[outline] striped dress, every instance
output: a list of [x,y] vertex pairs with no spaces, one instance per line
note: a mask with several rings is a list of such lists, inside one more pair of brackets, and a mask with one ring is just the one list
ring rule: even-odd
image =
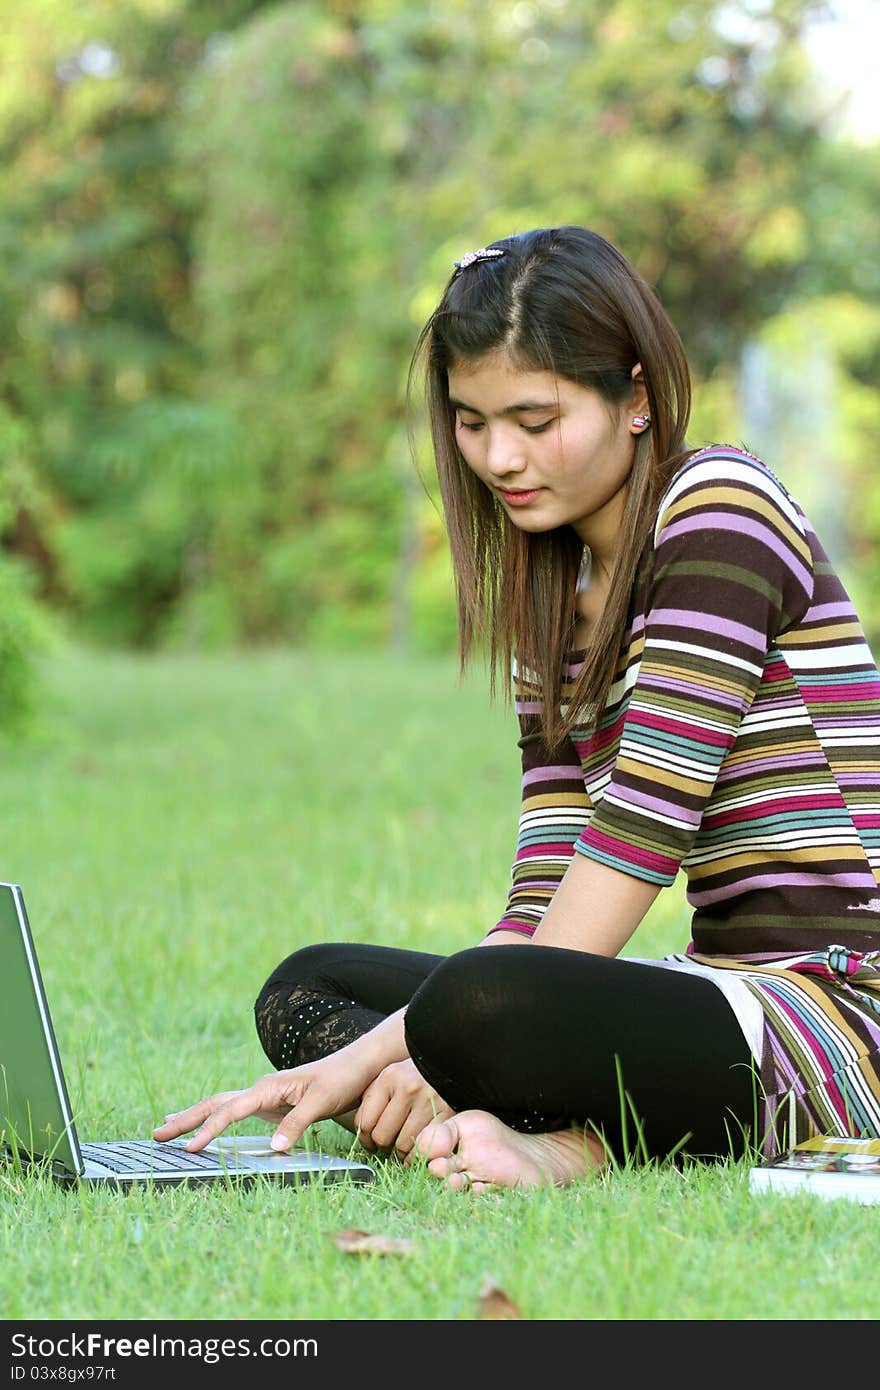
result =
[[[854,609],[806,516],[767,466],[745,450],[719,444],[695,453],[675,474],[660,504],[657,522],[634,585],[619,666],[602,717],[574,729],[563,750],[550,757],[539,731],[541,690],[527,672],[517,679],[523,774],[519,837],[506,913],[494,928],[532,934],[575,852],[662,886],[684,870],[692,915],[688,949],[653,962],[659,967],[700,973],[724,991],[751,1046],[760,1080],[758,1146],[767,1157],[816,1132],[880,1136],[880,678]],[[579,668],[575,651],[566,674],[569,688]]]

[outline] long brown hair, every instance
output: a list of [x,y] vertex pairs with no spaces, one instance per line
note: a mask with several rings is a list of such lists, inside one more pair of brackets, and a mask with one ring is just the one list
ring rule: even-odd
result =
[[[577,225],[526,231],[489,243],[506,254],[480,260],[453,272],[438,305],[418,337],[406,381],[409,405],[418,366],[424,360],[425,394],[456,583],[460,664],[463,673],[477,639],[488,638],[492,692],[500,673],[509,696],[511,659],[536,677],[543,693],[542,734],[553,749],[588,710],[601,714],[614,679],[639,560],[653,526],[664,486],[688,453],[685,437],[691,406],[690,373],[680,336],[648,283],[613,245],[596,233]],[[564,711],[562,707],[563,669],[576,622],[576,587],[585,546],[570,525],[539,533],[524,532],[511,523],[501,503],[466,464],[455,437],[455,409],[449,404],[448,369],[457,363],[470,364],[495,350],[504,350],[523,370],[546,371],[597,391],[610,406],[619,407],[633,392],[632,368],[641,363],[652,425],[636,439],[617,557],[604,610]]]

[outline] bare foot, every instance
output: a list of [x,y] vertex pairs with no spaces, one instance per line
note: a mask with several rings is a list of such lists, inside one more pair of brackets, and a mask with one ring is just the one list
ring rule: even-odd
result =
[[415,1152],[426,1157],[428,1170],[456,1191],[467,1187],[478,1193],[492,1187],[533,1187],[569,1184],[606,1164],[606,1152],[601,1142],[581,1129],[571,1129],[542,1134],[525,1134],[510,1128],[490,1113],[478,1110],[462,1111],[444,1121],[427,1126],[416,1139]]

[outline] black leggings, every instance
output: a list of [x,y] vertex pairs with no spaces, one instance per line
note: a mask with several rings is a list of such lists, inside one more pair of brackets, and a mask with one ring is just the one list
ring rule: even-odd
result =
[[266,982],[255,1004],[256,1027],[267,1056],[280,1069],[323,1057],[357,1038],[406,1004],[405,1035],[409,1053],[421,1074],[453,1110],[486,1109],[519,1131],[546,1132],[579,1124],[600,1133],[618,1160],[668,1157],[673,1151],[704,1159],[741,1158],[754,1134],[758,1091],[750,1050],[724,994],[707,979],[672,970],[558,948],[509,944],[468,949],[448,957],[351,943],[306,946],[283,961]]

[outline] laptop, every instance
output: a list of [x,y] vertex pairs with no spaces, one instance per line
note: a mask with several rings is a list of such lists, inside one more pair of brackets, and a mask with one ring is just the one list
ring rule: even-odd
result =
[[375,1171],[368,1164],[304,1148],[277,1154],[269,1148],[269,1136],[219,1136],[198,1153],[186,1152],[184,1141],[122,1140],[83,1143],[79,1142],[21,888],[15,883],[0,883],[0,1153],[8,1160],[41,1165],[52,1178],[63,1184],[111,1185],[123,1189],[138,1185],[177,1186],[206,1182],[255,1182],[262,1178],[289,1184],[311,1181],[330,1182],[346,1179],[359,1184],[374,1181]]

